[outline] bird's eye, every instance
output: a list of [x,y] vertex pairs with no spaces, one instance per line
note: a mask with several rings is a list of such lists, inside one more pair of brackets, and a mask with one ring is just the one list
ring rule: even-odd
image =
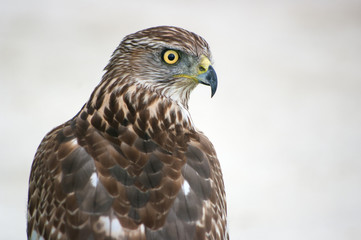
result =
[[166,50],[163,54],[163,59],[166,63],[171,65],[176,63],[179,59],[179,55],[177,51],[173,50]]

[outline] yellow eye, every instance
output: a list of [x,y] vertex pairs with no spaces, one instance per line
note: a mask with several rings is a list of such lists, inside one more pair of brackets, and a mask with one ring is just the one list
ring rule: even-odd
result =
[[179,55],[176,51],[172,50],[166,50],[163,55],[163,60],[168,64],[175,64],[179,59]]

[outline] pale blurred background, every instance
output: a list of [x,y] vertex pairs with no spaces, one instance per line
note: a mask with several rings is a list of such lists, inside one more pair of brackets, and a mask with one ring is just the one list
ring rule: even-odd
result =
[[230,239],[260,240],[312,239],[342,240],[361,239],[361,1],[344,0],[224,1],[100,1],[0,0],[0,7],[0,201],[0,239],[26,239],[26,221],[27,183],[33,155],[43,136],[54,127],[73,117],[87,100],[102,75],[102,71],[113,51],[125,35],[151,26],[174,25],[196,32],[208,41],[212,49],[219,81],[218,93],[211,100],[209,87],[200,86],[192,93],[190,109],[195,124],[213,141],[222,165],[228,201]]

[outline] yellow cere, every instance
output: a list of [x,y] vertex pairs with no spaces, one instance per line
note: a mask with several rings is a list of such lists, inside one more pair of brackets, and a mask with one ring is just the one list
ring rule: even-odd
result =
[[198,74],[201,74],[207,72],[209,67],[211,64],[210,60],[209,60],[206,56],[202,55],[200,61],[200,63],[198,69]]
[[172,50],[168,50],[164,53],[163,58],[163,60],[168,64],[174,64],[178,61],[179,57],[179,55],[176,51]]
[[[198,67],[198,72],[196,76],[194,76],[183,74],[174,75],[173,77],[178,78],[186,78],[191,79],[196,82],[198,83],[200,81],[197,78],[197,76],[204,73],[208,71],[208,69],[211,64],[210,60],[205,56],[203,54],[200,58],[200,61]],[[173,50],[169,50],[163,55],[165,56],[168,51],[172,51]]]

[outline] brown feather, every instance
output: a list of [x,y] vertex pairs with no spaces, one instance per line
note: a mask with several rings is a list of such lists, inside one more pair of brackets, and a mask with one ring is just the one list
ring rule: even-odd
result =
[[[138,57],[148,53],[155,57],[154,52],[165,46],[175,48],[195,57],[203,55],[210,57],[209,45],[199,36],[183,29],[172,27],[159,27],[144,30],[126,37],[114,53],[101,82],[95,89],[87,103],[74,118],[53,130],[45,136],[36,153],[32,166],[29,183],[28,210],[28,238],[65,239],[228,239],[226,215],[226,205],[224,187],[220,166],[212,144],[202,133],[195,130],[187,110],[189,91],[179,103],[165,95],[158,85],[154,88],[145,86],[141,81],[147,74],[146,68],[151,68]],[[153,69],[152,74],[158,74],[157,69]]]

